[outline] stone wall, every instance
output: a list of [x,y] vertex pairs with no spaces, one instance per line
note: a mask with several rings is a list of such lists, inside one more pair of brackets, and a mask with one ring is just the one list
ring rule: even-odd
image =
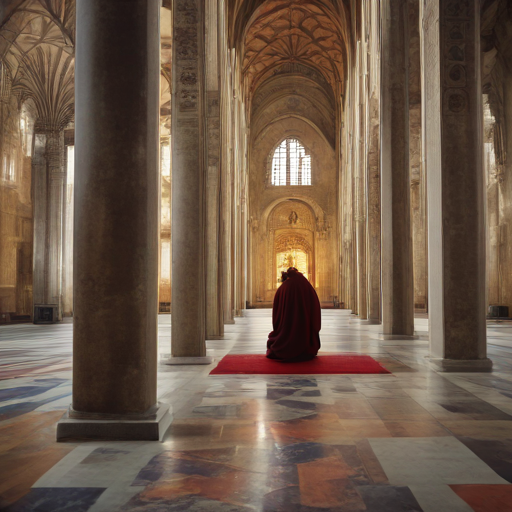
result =
[[30,315],[32,310],[32,253],[33,221],[32,202],[31,153],[32,138],[30,133],[32,122],[28,116],[24,117],[24,131],[21,130],[20,116],[21,110],[16,97],[10,95],[0,99],[0,270],[0,324],[11,320],[6,314]]
[[512,113],[512,6],[505,0],[489,0],[483,3],[481,27],[482,35],[482,86],[484,94],[484,156],[487,191],[487,303],[491,305],[503,305],[509,307],[509,315],[512,310],[512,183],[510,176],[512,169],[512,131],[511,127]]

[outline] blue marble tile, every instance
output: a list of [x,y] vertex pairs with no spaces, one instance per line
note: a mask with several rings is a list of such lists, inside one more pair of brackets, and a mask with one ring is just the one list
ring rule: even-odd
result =
[[0,390],[0,402],[3,402],[16,399],[21,399],[36,396],[43,393],[51,389],[59,384],[55,384],[51,386],[26,386],[11,388],[4,389]]
[[277,382],[269,383],[269,386],[278,387],[292,387],[296,388],[309,387],[318,387],[317,379],[313,378],[309,378],[303,377],[298,378],[292,377],[286,378],[280,378]]
[[[263,499],[263,512],[353,512],[364,511],[364,507],[352,506],[354,503],[350,496],[346,496],[347,488],[340,481],[339,490],[339,496],[340,502],[346,502],[346,505],[342,505],[333,507],[323,507],[309,506],[302,504],[302,496],[298,486],[291,486],[279,489],[266,494]],[[362,499],[356,496],[356,501]],[[349,490],[353,493],[353,488]]]
[[41,406],[46,404],[60,399],[66,397],[71,396],[71,393],[67,392],[60,395],[55,396],[42,400],[31,402],[26,402],[14,404],[7,405],[0,408],[0,421],[4,421],[8,419],[14,418],[33,411]]
[[268,471],[267,484],[269,488],[274,489],[278,489],[289,486],[299,484],[298,470],[296,465],[290,464],[291,465],[279,466],[271,466]]
[[[357,488],[367,508],[367,512],[424,512],[418,503],[411,491],[408,487],[380,486],[363,486]],[[438,511],[441,512],[449,512],[447,511]]]
[[104,491],[104,488],[32,488],[28,494],[12,505],[6,508],[4,512],[86,512],[94,504]]
[[456,437],[471,450],[495,472],[504,479],[512,483],[512,440],[487,440],[475,439],[467,437]]
[[273,465],[282,466],[280,465],[296,464],[308,462],[333,455],[336,455],[336,448],[331,446],[325,445],[319,443],[307,442],[288,445],[281,447],[275,446],[272,459],[273,459]]
[[298,396],[305,397],[317,397],[321,396],[321,391],[319,390],[312,390],[310,391],[303,391],[299,392]]
[[209,460],[195,459],[191,459],[191,451],[179,453],[175,452],[164,452],[152,458],[148,464],[140,471],[131,486],[144,486],[158,481],[164,475],[176,474],[201,476],[209,478],[221,476],[234,470],[233,468],[220,462]]
[[474,400],[463,400],[451,401],[447,403],[440,403],[441,406],[448,411],[454,413],[461,413],[467,415],[476,420],[512,420],[512,416],[504,412],[490,404],[482,400],[472,399]]
[[294,395],[292,394],[296,393],[296,389],[282,388],[269,388],[271,387],[267,388],[266,398],[270,400],[277,400],[287,396]]
[[275,402],[276,404],[284,406],[289,408],[307,411],[315,411],[317,407],[315,403],[299,401],[295,400],[289,400],[283,399]]
[[119,510],[123,512],[254,512],[254,508],[222,502],[199,496],[188,496],[171,499],[152,499],[151,501],[142,499],[137,495]]

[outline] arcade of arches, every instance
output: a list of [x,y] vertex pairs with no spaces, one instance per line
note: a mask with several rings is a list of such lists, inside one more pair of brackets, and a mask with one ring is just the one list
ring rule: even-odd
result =
[[[487,314],[507,317],[512,308],[512,179],[512,127],[512,4],[505,0],[0,0],[0,333],[27,323],[73,324],[73,403],[59,427],[58,437],[131,437],[119,425],[129,417],[145,426],[134,437],[155,436],[172,421],[169,408],[157,393],[157,372],[212,364],[212,350],[222,347],[245,318],[267,318],[283,269],[295,265],[315,287],[327,319],[340,318],[398,352],[425,345],[427,359],[409,352],[409,360],[435,375],[453,372],[491,372],[493,361],[487,357]],[[170,345],[165,356],[159,347],[158,317],[170,332]],[[423,341],[417,324],[424,319]],[[505,368],[494,361],[494,371]]]

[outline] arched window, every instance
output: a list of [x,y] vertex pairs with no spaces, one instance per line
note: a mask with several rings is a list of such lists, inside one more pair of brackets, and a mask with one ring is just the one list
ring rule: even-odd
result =
[[291,138],[287,138],[276,148],[272,158],[271,177],[271,184],[275,186],[298,185],[311,185],[311,156],[304,147],[297,139]]

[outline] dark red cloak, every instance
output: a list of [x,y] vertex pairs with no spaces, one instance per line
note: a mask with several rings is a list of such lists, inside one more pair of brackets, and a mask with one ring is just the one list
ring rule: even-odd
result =
[[273,307],[273,330],[268,336],[266,357],[280,360],[284,362],[303,361],[311,359],[316,356],[320,347],[319,332],[321,328],[321,311],[319,299],[314,288],[302,274],[296,273],[290,276],[278,289],[274,298]]

